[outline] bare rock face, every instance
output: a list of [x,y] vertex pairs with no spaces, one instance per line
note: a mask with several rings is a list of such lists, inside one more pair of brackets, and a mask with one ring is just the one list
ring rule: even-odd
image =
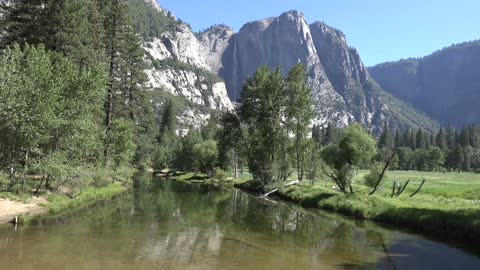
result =
[[354,121],[359,122],[375,131],[379,131],[386,120],[392,127],[422,127],[430,130],[435,125],[426,117],[418,114],[406,104],[400,104],[397,99],[385,93],[369,75],[356,50],[348,45],[344,34],[340,31],[320,22],[309,25],[306,21],[303,14],[297,11],[289,11],[279,16],[248,23],[236,33],[230,27],[223,25],[215,25],[195,35],[187,24],[180,24],[172,31],[165,32],[144,45],[153,68],[148,73],[151,85],[172,95],[184,97],[191,102],[217,110],[231,110],[233,106],[230,100],[238,101],[242,88],[242,84],[247,77],[252,75],[259,66],[267,65],[271,68],[281,67],[283,72],[287,73],[291,66],[299,62],[303,63],[307,66],[309,74],[308,82],[312,89],[313,100],[317,115],[315,121],[319,124],[333,123],[337,126],[344,126]]
[[228,45],[231,38],[235,33],[233,29],[225,25],[214,25],[206,30],[199,34],[199,40],[202,45],[202,53],[205,57],[208,64],[213,72],[217,74],[223,68],[222,57]]
[[309,71],[309,82],[314,92],[313,97],[318,116],[316,122],[325,123],[330,120],[340,126],[348,124],[354,117],[347,111],[347,107],[341,96],[337,93],[328,78],[323,67],[312,37],[309,25],[305,21],[303,14],[297,11],[289,11],[276,18],[269,18],[244,25],[238,33],[233,36],[222,58],[223,68],[219,74],[225,79],[230,98],[236,101],[240,96],[243,80],[252,75],[257,68],[262,65],[267,65],[272,68],[281,67],[285,74],[290,67],[299,62],[305,63]]
[[289,11],[277,17],[269,18],[245,24],[238,33],[230,38],[228,46],[222,56],[222,66],[219,71],[219,75],[225,80],[230,98],[237,101],[240,96],[243,81],[249,76],[261,65],[267,65],[272,68],[281,67],[285,74],[290,67],[299,62],[306,64],[309,72],[309,84],[313,91],[313,98],[317,115],[316,122],[325,125],[329,122],[339,126],[344,126],[354,121],[358,122],[371,129],[378,132],[386,120],[392,128],[421,127],[431,129],[436,125],[423,115],[417,115],[414,109],[405,104],[400,104],[396,98],[387,95],[375,82],[369,75],[367,69],[363,64],[357,50],[347,44],[345,35],[340,31],[320,22],[309,25],[305,20],[304,15],[297,11]]
[[169,32],[162,34],[161,41],[163,45],[170,54],[170,56],[181,62],[185,63],[189,65],[208,70],[210,70],[210,66],[208,65],[206,60],[202,52],[202,45],[196,37],[188,25],[184,24],[180,24],[175,30],[175,32]]
[[377,115],[378,120],[385,120],[387,112],[382,112],[383,105],[379,95],[379,89],[376,89],[374,84],[371,83],[369,75],[366,68],[363,64],[356,49],[351,47],[347,44],[345,35],[339,30],[331,27],[320,21],[310,25],[315,46],[329,80],[335,89],[342,97],[357,121],[365,125],[375,125],[373,116]]
[[[209,64],[207,50],[187,24],[179,24],[174,31],[168,31],[153,39],[149,42],[145,43],[144,48],[148,55],[147,59],[151,64],[152,68],[147,71],[151,87],[157,91],[162,91],[175,96],[183,97],[187,100],[195,104],[201,105],[211,109],[224,111],[233,109],[233,105],[228,97],[225,84],[221,79],[213,73]],[[152,0],[152,4],[157,10],[161,9],[156,1]]]

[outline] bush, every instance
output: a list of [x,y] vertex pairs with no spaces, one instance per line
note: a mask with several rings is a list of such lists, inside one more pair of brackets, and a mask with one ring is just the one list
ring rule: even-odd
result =
[[93,179],[92,185],[97,188],[104,187],[110,184],[110,182],[108,179],[108,175],[106,169],[102,166],[98,166],[94,172],[93,175],[92,179]]
[[221,182],[222,182],[226,181],[227,177],[227,172],[224,170],[218,167],[217,167],[213,169],[213,174],[212,178]]
[[[364,181],[365,185],[366,185],[373,188],[377,183],[384,166],[384,164],[380,163],[375,163],[371,166],[370,171],[370,173],[364,176]],[[385,174],[382,181],[384,182],[388,180],[387,174],[386,176]]]
[[85,189],[91,185],[93,181],[91,174],[87,173],[75,177],[65,185],[68,189],[68,196],[71,198],[77,198],[82,192]]

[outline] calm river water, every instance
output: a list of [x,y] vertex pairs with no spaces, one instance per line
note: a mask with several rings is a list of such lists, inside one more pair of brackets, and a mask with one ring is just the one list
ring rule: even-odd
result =
[[204,187],[171,181],[144,174],[136,176],[133,190],[110,201],[101,202],[92,207],[56,218],[44,218],[36,224],[14,228],[10,226],[0,228],[0,269],[30,269],[35,270],[64,269],[140,269],[196,269],[200,270],[221,269],[424,269],[480,269],[480,259],[462,250],[418,236],[384,228],[367,222],[358,222],[320,211],[311,211],[283,203],[273,203],[257,199],[239,191],[211,191]]

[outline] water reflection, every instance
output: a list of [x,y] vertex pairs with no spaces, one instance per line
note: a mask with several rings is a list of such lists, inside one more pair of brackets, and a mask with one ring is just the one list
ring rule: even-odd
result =
[[93,207],[60,217],[43,219],[36,225],[21,227],[15,232],[8,228],[0,229],[0,269],[450,269],[476,269],[480,265],[478,259],[459,250],[415,236],[391,231],[363,222],[357,222],[316,211],[309,211],[287,204],[276,204],[253,198],[245,193],[237,191],[211,191],[200,186],[166,180],[143,174],[137,176],[134,183],[134,190],[111,201],[102,202]]

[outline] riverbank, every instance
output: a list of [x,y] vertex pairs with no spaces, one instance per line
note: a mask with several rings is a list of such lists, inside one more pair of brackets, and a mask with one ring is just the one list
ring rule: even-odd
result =
[[76,198],[72,198],[65,194],[59,193],[45,193],[38,196],[32,196],[30,197],[24,194],[20,196],[3,192],[0,196],[9,198],[0,198],[0,224],[4,224],[11,223],[17,216],[17,223],[28,223],[33,219],[38,218],[44,215],[55,215],[72,210],[74,210],[91,205],[97,201],[109,199],[128,190],[128,186],[121,185],[119,182],[102,187],[89,187],[82,191]]
[[[355,194],[343,194],[332,188],[332,184],[328,181],[322,181],[313,185],[309,182],[303,182],[285,187],[281,185],[273,186],[271,190],[278,188],[278,192],[273,193],[270,198],[293,202],[307,208],[317,208],[338,213],[356,219],[369,220],[421,233],[427,236],[455,243],[471,244],[472,239],[480,239],[480,201],[474,199],[477,185],[472,183],[466,186],[465,190],[461,190],[454,184],[443,184],[445,175],[427,175],[423,173],[409,172],[411,183],[401,196],[391,196],[391,181],[387,181],[383,187],[375,195],[367,196],[369,189],[359,182],[365,172],[360,172],[354,184]],[[226,188],[233,187],[249,192],[261,194],[252,181],[244,177],[240,179],[229,179],[220,185],[215,180],[215,184]],[[185,174],[171,175],[172,179],[197,183],[213,183],[205,175],[189,173]],[[426,188],[416,195],[410,198],[411,193],[416,190],[422,178],[427,178]],[[443,183],[435,182],[434,176],[442,179]],[[396,176],[406,174],[397,172],[391,172]],[[451,187],[452,193],[448,192]],[[476,176],[472,174],[469,178]],[[452,178],[458,175],[451,175]],[[405,180],[401,178],[396,180]]]

